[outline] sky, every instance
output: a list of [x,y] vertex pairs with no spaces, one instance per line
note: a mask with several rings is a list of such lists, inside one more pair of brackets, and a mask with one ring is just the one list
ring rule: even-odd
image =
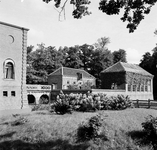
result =
[[54,7],[53,1],[48,4],[45,3],[40,0],[0,0],[0,21],[16,25],[23,27],[29,28],[27,46],[32,45],[36,47],[38,43],[39,44],[43,43],[47,46],[54,46],[58,49],[61,45],[62,47],[66,46],[70,47],[75,45],[92,44],[96,43],[99,38],[103,37],[107,37],[110,39],[110,43],[107,46],[112,52],[120,49],[124,49],[126,51],[128,63],[134,63],[139,64],[142,57],[147,51],[151,53],[157,42],[157,38],[154,34],[155,29],[157,29],[157,21],[156,17],[157,11],[157,4],[152,8],[150,14],[146,15],[144,20],[140,24],[137,29],[134,33],[129,33],[129,31],[126,27],[126,23],[122,22],[119,18],[123,16],[117,15],[109,16],[101,12],[98,8],[99,1],[91,0],[91,4],[89,9],[92,13],[91,15],[83,17],[82,19],[74,19],[72,15],[73,6],[68,4],[66,5],[65,12],[66,20],[62,15],[60,21],[58,11]]

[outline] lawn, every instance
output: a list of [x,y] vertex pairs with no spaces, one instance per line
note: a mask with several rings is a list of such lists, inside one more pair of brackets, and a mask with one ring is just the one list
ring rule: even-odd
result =
[[[63,150],[61,149],[70,150],[86,150],[84,149],[93,150],[95,149],[106,150],[151,150],[151,146],[148,144],[142,142],[143,135],[141,123],[145,121],[145,117],[151,115],[157,118],[157,111],[152,109],[147,109],[135,108],[133,109],[128,109],[120,111],[105,111],[85,113],[77,112],[73,112],[72,114],[58,115],[51,113],[47,111],[35,111],[28,114],[17,114],[0,118],[0,150]],[[101,114],[103,121],[101,129],[101,137],[95,140],[91,140],[87,142],[82,142],[80,143],[76,142],[76,132],[79,125],[84,121],[93,116],[98,115],[96,114]]]

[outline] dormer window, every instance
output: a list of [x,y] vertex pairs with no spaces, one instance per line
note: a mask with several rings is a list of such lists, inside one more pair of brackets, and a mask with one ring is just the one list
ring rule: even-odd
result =
[[77,73],[77,81],[82,80],[82,75],[83,77],[82,73]]

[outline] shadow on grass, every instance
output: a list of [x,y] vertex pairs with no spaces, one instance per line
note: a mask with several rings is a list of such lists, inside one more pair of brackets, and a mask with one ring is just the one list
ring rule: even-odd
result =
[[84,150],[88,148],[90,146],[86,143],[80,144],[70,144],[68,141],[59,139],[54,141],[49,141],[45,143],[43,142],[32,143],[26,142],[20,140],[10,141],[0,142],[0,150]]
[[[0,135],[0,140],[6,138],[10,138],[17,132],[11,132],[6,134]],[[0,148],[0,150],[1,150],[1,149]]]
[[157,146],[156,148],[157,144],[156,146],[156,139],[153,138],[155,137],[148,136],[146,132],[142,130],[140,131],[134,131],[128,132],[128,136],[130,136],[136,143],[137,144],[141,146],[143,145],[144,146],[148,145],[152,145],[154,149],[155,150],[156,150]]

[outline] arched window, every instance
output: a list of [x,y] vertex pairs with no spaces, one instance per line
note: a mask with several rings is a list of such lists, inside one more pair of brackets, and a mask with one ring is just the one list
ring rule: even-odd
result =
[[11,59],[7,59],[4,63],[4,78],[7,79],[14,79],[15,78],[14,67],[14,63]]

